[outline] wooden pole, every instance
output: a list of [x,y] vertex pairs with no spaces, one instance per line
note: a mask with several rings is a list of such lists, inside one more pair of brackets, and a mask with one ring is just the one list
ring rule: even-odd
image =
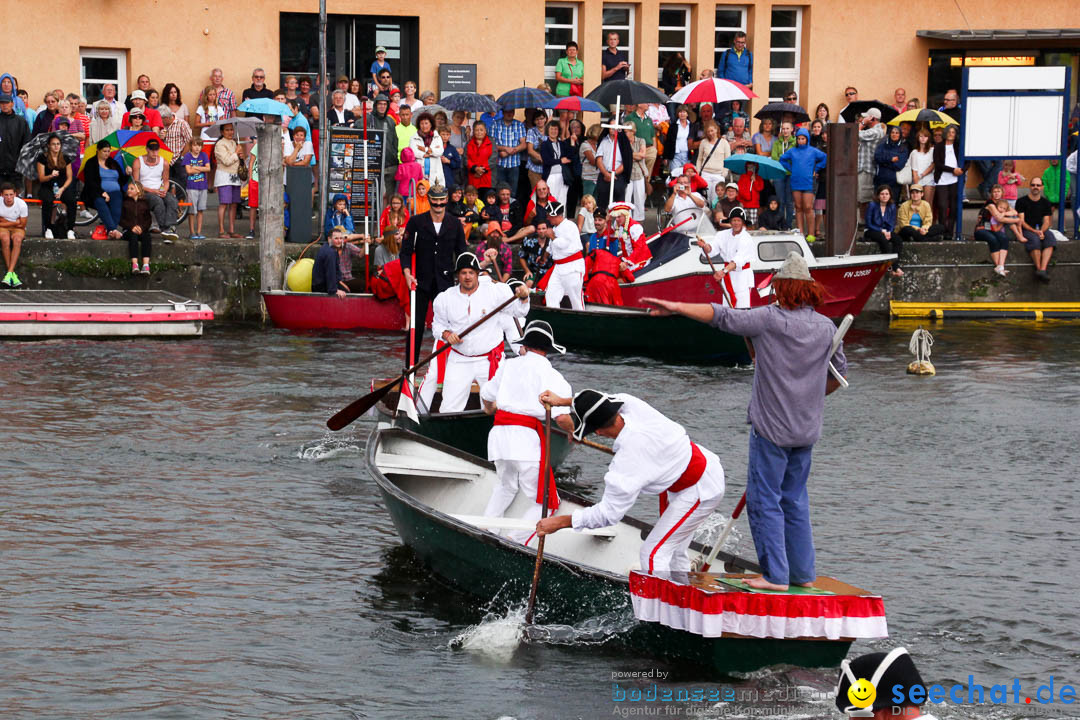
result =
[[283,148],[281,137],[280,118],[274,117],[257,128],[261,193],[260,202],[260,220],[259,227],[261,291],[281,290],[283,286],[284,256],[284,182]]

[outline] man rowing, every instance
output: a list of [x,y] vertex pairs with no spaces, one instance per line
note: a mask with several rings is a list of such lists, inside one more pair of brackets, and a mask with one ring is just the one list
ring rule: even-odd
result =
[[698,237],[697,244],[710,258],[721,258],[722,264],[714,271],[714,278],[721,286],[724,305],[731,308],[748,309],[751,303],[751,291],[754,285],[754,276],[751,265],[755,252],[755,245],[749,233],[745,228],[745,211],[740,207],[734,207],[728,215],[729,229],[725,229],[716,234],[711,244]]
[[[488,458],[495,463],[498,480],[484,513],[484,517],[501,517],[514,500],[519,490],[533,502],[522,517],[534,523],[541,518],[543,494],[539,470],[545,466],[544,457],[550,450],[544,443],[545,410],[539,399],[541,392],[548,388],[561,395],[571,395],[571,386],[551,364],[548,357],[551,353],[564,354],[565,348],[555,343],[550,325],[543,321],[533,321],[527,325],[521,340],[523,355],[504,360],[491,380],[482,386],[480,395],[485,412],[494,415],[494,425],[488,436]],[[548,477],[542,480],[549,483],[549,511],[557,509],[559,501],[554,484],[554,476],[548,463]],[[508,537],[527,544],[535,537],[534,531],[507,532]],[[552,409],[553,418],[570,412],[565,406]]]
[[512,291],[506,284],[491,282],[488,277],[480,278],[480,262],[474,253],[465,252],[457,257],[455,269],[458,284],[440,293],[434,300],[432,329],[436,339],[436,349],[448,343],[452,349],[439,355],[434,368],[430,368],[420,390],[421,407],[430,409],[437,383],[442,383],[442,401],[439,412],[459,412],[465,409],[474,379],[482,386],[493,376],[503,355],[503,326],[498,317],[481,324],[464,338],[457,335],[516,295],[518,299],[499,312],[512,317],[525,317],[529,308],[529,291],[523,285]]
[[831,320],[813,310],[824,300],[824,288],[811,277],[804,258],[792,251],[771,283],[777,304],[741,311],[714,304],[692,304],[646,298],[642,301],[657,307],[651,314],[681,314],[727,332],[752,339],[756,355],[755,370],[748,412],[750,434],[746,509],[763,577],[749,580],[748,584],[757,589],[786,590],[791,585],[810,586],[816,578],[815,557],[806,486],[814,444],[821,436],[824,397],[839,387],[839,382],[828,374],[830,360],[841,376],[846,375],[847,363],[841,344],[830,354],[836,329]]
[[541,536],[569,527],[578,530],[611,526],[619,522],[642,493],[660,496],[661,516],[639,550],[640,566],[643,571],[655,574],[686,573],[691,568],[687,550],[696,530],[720,503],[724,493],[724,472],[717,455],[691,441],[684,428],[641,400],[629,394],[609,395],[590,389],[580,391],[573,398],[563,397],[549,389],[540,395],[540,401],[555,407],[572,407],[570,415],[559,415],[557,422],[578,440],[593,432],[613,440],[614,457],[607,470],[603,498],[593,506],[576,510],[572,514],[542,518],[535,527]]

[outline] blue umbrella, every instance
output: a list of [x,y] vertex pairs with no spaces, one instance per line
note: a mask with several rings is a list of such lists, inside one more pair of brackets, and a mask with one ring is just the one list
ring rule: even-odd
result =
[[238,111],[247,113],[253,115],[272,115],[282,117],[292,117],[293,113],[288,105],[269,98],[254,98],[242,102],[237,108]]
[[522,86],[505,93],[498,98],[497,103],[502,109],[529,108],[538,108],[543,107],[545,103],[554,100],[554,96],[550,93],[540,89]]
[[495,113],[499,110],[497,104],[485,95],[471,92],[461,92],[442,97],[440,101],[441,105],[448,110],[481,113]]
[[724,162],[724,166],[735,173],[740,175],[746,173],[746,164],[751,162],[758,164],[758,173],[763,179],[772,180],[784,178],[789,174],[779,162],[769,157],[753,154],[742,153],[730,156]]
[[608,109],[596,102],[581,97],[574,96],[570,97],[557,98],[540,106],[545,109],[607,113]]

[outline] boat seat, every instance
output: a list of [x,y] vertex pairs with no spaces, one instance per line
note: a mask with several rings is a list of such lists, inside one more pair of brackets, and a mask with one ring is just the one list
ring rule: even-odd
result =
[[425,477],[437,477],[475,481],[479,479],[481,475],[480,471],[451,468],[446,466],[445,461],[437,459],[429,459],[421,457],[381,453],[376,456],[376,466],[385,474],[409,475]]

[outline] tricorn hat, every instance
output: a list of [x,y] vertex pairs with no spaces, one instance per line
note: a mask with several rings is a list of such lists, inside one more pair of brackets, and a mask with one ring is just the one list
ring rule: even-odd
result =
[[471,252],[465,252],[458,256],[455,266],[455,273],[456,273],[464,269],[471,269],[479,273],[480,269],[479,261],[476,255]]
[[593,389],[586,389],[577,393],[573,399],[571,409],[571,416],[574,426],[573,435],[575,439],[580,440],[597,429],[604,427],[614,418],[623,404],[612,396]]
[[548,353],[555,352],[561,354],[565,354],[566,348],[554,342],[553,332],[549,323],[541,320],[534,320],[525,327],[521,341],[522,346]]
[[893,698],[900,686],[904,698],[910,698],[910,688],[915,685],[926,686],[906,648],[898,647],[887,653],[881,652],[866,654],[849,661],[842,661],[836,691],[835,704],[840,711],[846,713],[860,708],[852,704],[848,696],[848,690],[861,679],[869,681],[876,689],[876,696],[870,709],[874,711],[894,706]]

